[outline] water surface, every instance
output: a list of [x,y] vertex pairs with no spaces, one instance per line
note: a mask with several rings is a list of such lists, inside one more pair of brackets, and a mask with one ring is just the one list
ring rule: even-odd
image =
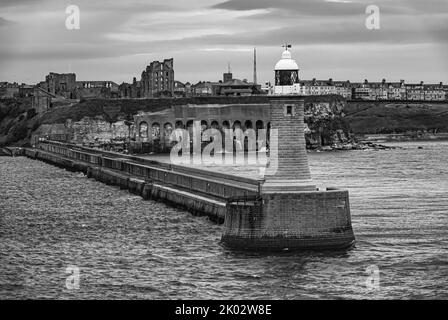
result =
[[[232,299],[399,298],[448,298],[448,142],[443,142],[399,143],[400,149],[381,151],[357,151],[310,153],[309,158],[313,178],[319,186],[331,186],[349,189],[353,224],[357,241],[355,249],[342,252],[314,252],[271,254],[250,254],[225,250],[219,243],[222,227],[202,217],[152,201],[146,201],[123,190],[88,179],[83,174],[69,172],[42,162],[23,158],[0,157],[0,298],[12,299],[27,298],[85,299],[89,298],[158,299]],[[68,291],[66,283],[68,265],[80,268],[80,289]],[[366,284],[369,275],[365,270],[376,266],[380,269],[379,288],[371,291]]]

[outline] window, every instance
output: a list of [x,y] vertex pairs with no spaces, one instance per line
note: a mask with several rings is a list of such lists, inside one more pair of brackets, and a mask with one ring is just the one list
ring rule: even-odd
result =
[[292,106],[286,106],[286,115],[290,115],[291,117],[292,113]]

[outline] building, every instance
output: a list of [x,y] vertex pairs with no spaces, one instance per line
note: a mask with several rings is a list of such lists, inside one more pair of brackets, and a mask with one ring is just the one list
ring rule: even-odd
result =
[[34,93],[34,86],[32,85],[28,85],[24,83],[22,83],[19,87],[19,89],[18,96],[22,98],[25,97],[32,97]]
[[133,99],[142,97],[142,94],[141,81],[137,81],[135,76],[133,79],[133,83],[131,84],[123,82],[122,84],[118,86],[118,97],[121,98]]
[[68,99],[72,99],[75,98],[76,80],[76,74],[72,73],[62,74],[52,72],[46,76],[46,87],[49,93],[55,95],[62,96]]
[[186,97],[187,95],[187,88],[186,84],[181,83],[183,82],[178,81],[174,81],[174,85],[173,96],[178,97]]
[[424,94],[424,100],[427,101],[442,101],[446,100],[446,93],[444,90],[442,81],[438,84],[428,84],[423,86]]
[[421,84],[407,84],[405,85],[406,89],[406,100],[414,100],[421,101],[425,100],[424,88],[424,84],[422,80],[420,83]]
[[300,94],[303,95],[325,95],[336,94],[336,88],[334,84],[332,79],[326,80],[319,80],[313,79],[311,80],[303,80],[299,82],[300,84]]
[[[351,100],[352,98],[352,84],[348,80],[346,81],[334,81],[333,84],[335,88],[335,92],[336,94],[341,96],[348,100]],[[330,79],[331,81],[333,80],[331,79]]]
[[285,45],[285,50],[282,54],[281,58],[276,64],[274,68],[275,73],[275,77],[274,94],[281,95],[300,94],[299,71],[298,65],[294,59],[292,59],[291,52],[287,49],[291,47],[290,45]]
[[448,97],[448,91],[447,86],[444,86],[442,82],[438,84],[425,84],[421,82],[418,84],[405,84],[404,79],[397,82],[387,82],[385,78],[380,82],[370,82],[366,79],[361,83],[352,83],[348,81],[319,80],[314,79],[310,80],[300,80],[300,95],[322,95],[337,94],[349,100],[367,100],[371,101],[392,100],[431,101],[446,101]]
[[213,89],[214,85],[216,85],[217,84],[209,81],[201,81],[191,86],[191,95],[194,96],[210,96],[214,94]]
[[224,83],[233,80],[233,75],[230,71],[230,69],[228,72],[223,74],[223,81]]
[[46,89],[41,87],[38,85],[34,87],[33,95],[32,106],[36,111],[37,114],[45,112],[52,107],[52,99],[57,97],[46,90]]
[[371,100],[372,95],[371,93],[371,89],[368,81],[366,80],[362,83],[354,83],[353,86],[353,91],[352,98],[355,100]]
[[214,85],[214,91],[215,95],[236,96],[247,96],[255,94],[260,94],[262,93],[261,89],[261,85],[258,85],[253,83],[247,82],[247,80],[232,79],[232,80],[225,82],[219,83]]
[[382,82],[376,82],[368,83],[368,87],[370,88],[368,101],[369,100],[387,100],[388,98],[388,90],[385,79],[383,79]]
[[406,89],[404,80],[400,80],[400,82],[392,82],[387,84],[387,99],[390,100],[405,100],[406,98]]
[[146,70],[142,72],[141,79],[141,84],[142,92],[141,96],[144,98],[149,98],[165,96],[173,96],[174,88],[174,75],[173,58],[169,59],[166,59],[161,62],[157,61],[153,61],[150,65],[146,67]]
[[115,98],[119,98],[119,85],[112,81],[77,81],[74,95],[77,99],[100,98],[106,99]]

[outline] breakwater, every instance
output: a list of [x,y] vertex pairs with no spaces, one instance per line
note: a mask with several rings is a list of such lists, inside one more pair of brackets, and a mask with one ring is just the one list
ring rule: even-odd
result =
[[29,158],[40,160],[70,170],[83,172],[89,177],[110,185],[114,185],[147,199],[163,201],[186,210],[196,215],[206,215],[213,221],[224,224],[222,240],[229,247],[257,250],[297,249],[307,248],[324,249],[350,247],[354,242],[347,191],[334,189],[319,190],[317,189],[299,193],[273,193],[263,194],[262,189],[264,181],[159,162],[142,158],[50,141],[39,142],[37,149],[25,148],[22,153]]
[[225,222],[221,240],[227,246],[238,249],[262,250],[335,249],[351,247],[355,241],[352,227],[348,191],[344,190],[327,189],[319,190],[312,180],[307,158],[305,136],[296,134],[304,131],[304,99],[289,97],[274,97],[264,109],[269,116],[272,133],[270,144],[270,158],[263,180],[257,180],[224,173],[216,173],[194,168],[164,164],[138,157],[126,156],[116,153],[102,152],[96,149],[88,149],[62,143],[37,140],[39,149],[25,151],[28,156],[44,160],[74,170],[79,170],[98,180],[125,188],[146,198],[163,200],[183,207],[194,212],[205,213],[215,220]]
[[224,221],[227,203],[239,200],[245,201],[258,198],[261,181],[219,173],[163,163],[138,157],[129,156],[116,153],[75,146],[58,142],[46,141],[38,144],[38,148],[32,149],[28,148],[24,149],[24,155],[30,158],[41,160],[70,170],[83,172],[89,177],[108,184],[118,186],[146,199],[162,200],[183,208],[195,214],[208,215],[211,219],[220,223]]

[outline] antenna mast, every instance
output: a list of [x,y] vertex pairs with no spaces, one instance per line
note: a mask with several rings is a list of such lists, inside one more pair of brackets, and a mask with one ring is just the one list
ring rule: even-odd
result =
[[256,57],[256,48],[254,48],[254,67],[253,82],[255,86],[257,83],[257,72]]

